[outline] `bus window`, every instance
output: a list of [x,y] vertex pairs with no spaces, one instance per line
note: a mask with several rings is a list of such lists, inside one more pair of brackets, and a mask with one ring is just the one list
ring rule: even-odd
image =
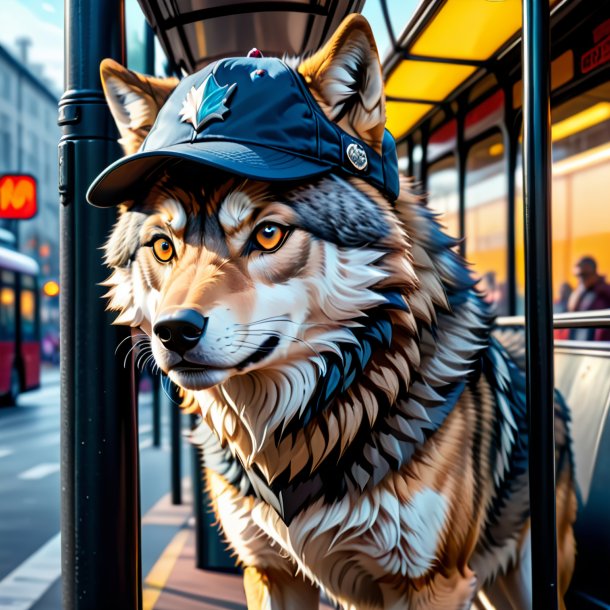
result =
[[[553,299],[556,312],[583,311],[610,307],[610,288],[602,278],[610,276],[610,216],[608,212],[608,193],[610,189],[610,83],[605,83],[554,108],[552,113],[553,161],[552,235],[553,259]],[[517,167],[516,196],[517,291],[522,310],[524,279],[523,214],[521,161],[519,157]],[[590,331],[570,331],[569,338],[578,339],[593,338]],[[603,333],[599,331],[595,335],[601,337]]]
[[16,324],[15,291],[15,274],[10,271],[1,271],[0,276],[0,341],[14,341],[16,333]]
[[467,158],[465,201],[465,250],[467,259],[473,263],[475,271],[482,279],[478,286],[486,292],[486,300],[494,305],[494,313],[498,315],[508,314],[507,281],[507,221],[508,209],[503,140],[499,131],[470,147]]
[[459,237],[459,199],[458,195],[459,185],[459,179],[456,160],[454,155],[450,155],[431,165],[428,170],[428,201],[431,209],[442,214],[440,221],[451,236]]
[[36,294],[34,277],[23,275],[21,279],[20,306],[21,316],[21,333],[22,341],[36,341],[38,337],[36,321]]

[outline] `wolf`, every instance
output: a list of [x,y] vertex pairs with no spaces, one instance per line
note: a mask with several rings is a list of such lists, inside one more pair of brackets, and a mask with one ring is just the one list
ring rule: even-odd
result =
[[[402,177],[393,198],[371,179],[365,164],[384,157],[385,100],[380,62],[371,29],[362,15],[351,15],[320,51],[306,58],[277,59],[306,90],[316,108],[351,144],[343,158],[353,172],[331,171],[299,179],[262,179],[239,171],[240,156],[203,163],[169,156],[160,166],[146,166],[135,188],[127,188],[128,172],[112,184],[112,204],[119,202],[119,218],[105,246],[105,263],[113,270],[106,283],[109,308],[117,313],[116,323],[132,327],[142,353],[182,389],[184,404],[202,414],[192,441],[200,446],[209,496],[226,540],[243,569],[248,609],[317,609],[321,590],[340,609],[462,610],[470,608],[531,609],[527,454],[528,444],[522,355],[518,342],[493,332],[493,317],[470,270],[411,180]],[[168,108],[179,81],[142,76],[106,59],[101,66],[102,83],[127,156],[145,150],[171,114]],[[561,605],[574,568],[575,545],[572,527],[576,512],[568,410],[557,396],[556,435],[558,581]],[[207,124],[227,124],[240,118],[233,101],[245,85],[223,84],[215,67],[200,86],[190,88],[179,116],[198,137]],[[257,113],[257,122],[271,121],[275,137],[281,137],[284,118]],[[267,76],[268,68],[251,71],[252,84]]]

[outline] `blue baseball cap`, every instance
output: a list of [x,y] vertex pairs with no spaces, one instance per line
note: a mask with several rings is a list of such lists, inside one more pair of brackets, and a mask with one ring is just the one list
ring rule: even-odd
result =
[[134,198],[139,187],[169,161],[181,159],[249,178],[268,182],[297,181],[334,172],[362,178],[377,188],[393,201],[398,197],[399,185],[395,141],[386,129],[380,154],[362,141],[349,135],[326,117],[308,90],[301,76],[278,58],[246,57],[221,59],[210,64],[200,71],[181,80],[161,109],[154,125],[137,153],[120,159],[104,170],[92,183],[86,196],[90,204],[105,208]]

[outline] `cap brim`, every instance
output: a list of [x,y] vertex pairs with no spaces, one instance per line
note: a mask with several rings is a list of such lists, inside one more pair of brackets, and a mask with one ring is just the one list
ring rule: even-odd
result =
[[87,200],[93,205],[99,207],[109,207],[137,197],[138,187],[168,161],[178,159],[194,162],[248,178],[272,182],[281,181],[293,181],[321,175],[329,171],[331,166],[299,156],[261,146],[227,141],[215,140],[193,143],[178,144],[161,150],[139,153],[120,159],[108,167],[93,181],[87,193]]

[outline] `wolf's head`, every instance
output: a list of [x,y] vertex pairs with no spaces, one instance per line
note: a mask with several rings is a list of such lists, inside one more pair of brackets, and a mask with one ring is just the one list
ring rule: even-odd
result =
[[[272,183],[250,180],[182,160],[157,171],[146,187],[121,206],[121,215],[105,248],[105,261],[114,270],[107,282],[110,309],[118,311],[117,323],[141,329],[149,339],[155,363],[199,404],[206,419],[247,465],[258,459],[257,465],[269,482],[284,472],[292,480],[303,468],[312,471],[334,450],[339,460],[364,426],[371,428],[382,422],[401,430],[402,439],[418,440],[438,423],[426,410],[445,403],[443,395],[459,383],[486,339],[480,303],[472,291],[472,280],[433,217],[404,182],[396,205],[364,180],[335,174],[296,183]],[[386,116],[381,67],[370,28],[361,16],[351,16],[321,51],[294,65],[327,118],[375,150],[381,151]],[[105,89],[127,153],[136,151],[175,84],[138,76],[107,60],[101,67]],[[445,323],[459,310],[460,323]],[[386,451],[399,454],[402,449],[388,445]]]

